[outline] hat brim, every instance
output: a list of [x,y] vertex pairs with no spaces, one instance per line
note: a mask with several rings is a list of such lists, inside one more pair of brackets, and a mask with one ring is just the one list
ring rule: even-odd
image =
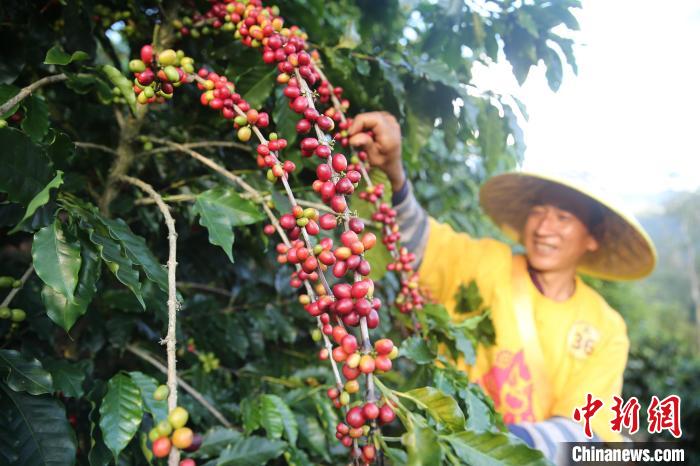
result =
[[582,186],[571,181],[545,175],[521,172],[515,172],[495,176],[486,181],[480,191],[480,203],[485,212],[506,235],[517,242],[521,242],[521,236],[529,210],[541,193],[556,186],[567,188],[582,195],[591,202],[599,205],[602,211],[602,223],[598,239],[599,245],[597,251],[585,253],[579,264],[578,272],[608,280],[636,280],[649,275],[654,269],[657,257],[655,248],[648,234],[632,215],[623,211],[612,202]]

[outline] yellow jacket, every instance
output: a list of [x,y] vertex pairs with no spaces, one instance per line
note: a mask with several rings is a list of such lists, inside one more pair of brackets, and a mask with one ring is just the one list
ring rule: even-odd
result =
[[605,403],[591,419],[591,428],[603,441],[622,441],[621,435],[611,430],[613,395],[620,395],[629,346],[625,323],[619,314],[577,276],[575,294],[564,302],[556,302],[542,295],[529,279],[527,288],[531,298],[535,324],[541,347],[549,390],[533,390],[533,376],[539,372],[526,360],[514,312],[512,274],[514,257],[508,245],[492,239],[474,239],[463,233],[458,233],[431,218],[429,237],[420,271],[421,282],[437,301],[444,304],[456,321],[465,317],[454,313],[455,294],[460,285],[475,280],[484,300],[484,306],[491,308],[491,316],[496,333],[496,344],[490,347],[478,346],[475,366],[468,367],[459,361],[473,382],[479,383],[494,400],[497,409],[508,423],[541,421],[553,416],[561,416],[571,419],[575,408],[585,406],[588,392]]

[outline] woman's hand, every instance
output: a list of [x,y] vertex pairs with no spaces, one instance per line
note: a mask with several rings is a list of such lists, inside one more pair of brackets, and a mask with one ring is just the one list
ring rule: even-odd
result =
[[[404,185],[405,179],[401,158],[401,129],[395,117],[387,112],[369,112],[355,116],[352,124],[348,129],[350,145],[367,152],[370,165],[378,168],[385,172],[391,183],[393,192],[397,192]],[[373,138],[366,134],[365,131],[373,131]]]

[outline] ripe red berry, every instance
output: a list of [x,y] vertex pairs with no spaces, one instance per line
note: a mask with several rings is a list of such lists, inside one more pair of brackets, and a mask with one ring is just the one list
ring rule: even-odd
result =
[[375,366],[376,370],[383,372],[387,372],[391,370],[392,366],[392,362],[390,358],[384,355],[380,355],[375,358]]
[[362,409],[364,417],[369,420],[373,420],[377,418],[379,415],[379,408],[377,407],[375,403],[369,402],[364,405]]
[[350,426],[355,428],[359,428],[363,426],[365,422],[365,418],[360,407],[352,407],[346,415],[346,421]]
[[343,339],[341,343],[343,349],[345,353],[349,355],[354,353],[357,351],[358,345],[356,337],[354,335],[348,334]]
[[331,150],[329,146],[325,145],[320,145],[315,149],[315,154],[320,158],[325,160],[326,159],[331,155]]
[[337,222],[334,214],[326,213],[328,214],[323,214],[319,219],[319,221],[321,228],[328,230],[333,229],[337,226]]
[[300,146],[302,150],[307,151],[313,152],[319,145],[318,139],[310,137],[309,138],[305,138],[301,140]]
[[332,175],[332,171],[331,166],[325,163],[322,163],[317,166],[316,170],[316,174],[319,180],[323,181],[327,181],[331,180]]
[[370,463],[375,459],[376,455],[376,449],[374,445],[368,444],[363,447],[362,450],[363,459],[367,462]]
[[347,161],[346,157],[342,154],[337,154],[333,155],[332,161],[332,165],[334,170],[340,172],[345,171],[347,168]]
[[334,328],[333,326],[333,333],[332,331],[333,338],[337,344],[341,344],[342,340],[348,333],[343,327],[339,326],[335,326]]
[[344,364],[342,368],[342,372],[344,377],[348,380],[351,381],[357,379],[361,373],[359,368],[353,368],[346,364]]
[[334,212],[340,213],[344,213],[347,208],[347,204],[344,196],[340,195],[336,195],[331,198],[330,205]]
[[296,221],[294,217],[290,214],[284,214],[280,219],[279,221],[281,226],[286,230],[293,229],[296,225]]
[[306,98],[306,97],[300,95],[300,96],[296,97],[291,103],[291,109],[297,113],[303,113],[308,107],[308,102]]
[[353,298],[358,299],[364,298],[368,293],[373,284],[369,278],[353,283],[351,293]]
[[372,309],[368,315],[366,319],[367,319],[367,325],[369,329],[373,329],[377,327],[379,324],[379,316],[376,310]]
[[351,296],[352,285],[345,283],[338,283],[333,286],[332,290],[334,295],[337,299],[350,298]]
[[298,121],[296,125],[296,129],[297,133],[304,134],[310,131],[311,127],[311,123],[307,120],[306,119],[302,119]]
[[324,115],[319,117],[316,121],[317,126],[318,125],[320,129],[327,132],[332,131],[334,127],[334,123],[332,119]]
[[377,340],[374,345],[376,352],[380,355],[388,355],[393,350],[394,346],[393,342],[390,339],[385,338]]
[[[363,221],[356,217],[354,217],[349,220],[349,228],[354,232],[359,234],[359,233],[363,231],[365,227]],[[365,249],[369,249],[366,247],[365,245]]]
[[395,414],[391,407],[387,404],[385,404],[380,408],[379,417],[381,423],[386,424],[391,423],[395,418]]
[[153,57],[153,49],[151,45],[145,45],[141,48],[140,55],[141,59],[146,65],[150,65],[152,63]]
[[342,423],[338,423],[336,430],[337,432],[343,435],[347,435],[349,431],[349,427],[344,423],[340,422]]
[[171,447],[171,440],[167,437],[161,437],[154,441],[152,447],[153,454],[158,458],[162,458],[166,457],[170,453]]

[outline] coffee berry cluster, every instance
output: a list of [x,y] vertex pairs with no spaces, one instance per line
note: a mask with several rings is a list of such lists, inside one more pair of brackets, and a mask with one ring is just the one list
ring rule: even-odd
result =
[[[264,229],[267,234],[279,233],[282,241],[276,247],[278,261],[295,267],[289,283],[295,287],[307,287],[299,300],[309,314],[317,319],[318,329],[311,333],[315,340],[326,343],[319,356],[333,364],[336,384],[327,391],[335,406],[345,411],[345,421],[337,426],[337,438],[350,449],[354,462],[372,463],[377,454],[372,437],[379,425],[391,422],[395,416],[391,405],[379,399],[375,392],[373,376],[390,370],[399,351],[390,339],[382,338],[372,345],[368,330],[379,326],[381,302],[374,294],[374,282],[368,277],[372,268],[363,255],[376,246],[377,238],[348,207],[348,196],[353,195],[366,172],[367,154],[359,153],[348,159],[341,148],[348,148],[348,122],[344,114],[350,106],[341,88],[331,86],[320,70],[318,53],[308,49],[306,34],[295,26],[286,27],[277,7],[264,7],[259,0],[242,1],[213,1],[208,11],[181,22],[189,34],[209,28],[218,31],[229,31],[235,40],[261,51],[263,62],[277,67],[277,84],[283,85],[289,108],[299,116],[296,126],[302,155],[319,161],[312,187],[325,205],[323,215],[315,208],[301,208],[289,184],[289,174],[295,171],[295,164],[281,156],[288,143],[273,133],[263,134],[269,124],[269,114],[252,108],[237,92],[233,82],[221,74],[201,68],[195,75],[187,56],[171,61],[167,53],[165,66],[161,58],[166,51],[154,55],[151,46],[145,46],[147,61],[143,55],[134,68],[140,102],[152,99],[140,95],[158,78],[152,93],[171,91],[168,86],[194,80],[201,91],[200,102],[232,122],[238,139],[245,143],[256,137],[256,159],[259,167],[265,169],[269,181],[280,181],[291,205],[291,211],[283,214]],[[383,224],[383,243],[396,254],[391,269],[405,274],[411,272],[412,255],[398,246],[399,235],[394,211],[378,203],[373,220]],[[383,187],[378,186],[365,196],[369,202],[380,203]],[[320,238],[321,230],[338,234],[338,244],[328,237]],[[402,282],[402,291],[414,289],[411,281]],[[361,398],[352,401],[355,393]],[[156,76],[147,84],[151,74]]]
[[144,104],[152,103],[157,101],[161,102],[172,97],[175,88],[186,82],[188,74],[194,72],[193,59],[186,56],[183,50],[166,49],[158,52],[150,45],[144,45],[140,52],[140,59],[134,59],[129,62],[129,69],[134,74],[133,89],[137,96],[137,102]]
[[[168,456],[173,448],[181,449],[187,452],[194,452],[201,446],[202,440],[202,436],[193,432],[190,428],[186,427],[189,415],[185,408],[178,406],[169,413],[167,418],[161,421],[149,431],[148,437],[152,444],[151,449],[155,458],[163,458]],[[167,386],[161,385],[154,391],[153,398],[158,401],[166,400],[169,394],[169,390]],[[191,459],[184,459],[180,462],[180,466],[195,466],[196,463]]]

